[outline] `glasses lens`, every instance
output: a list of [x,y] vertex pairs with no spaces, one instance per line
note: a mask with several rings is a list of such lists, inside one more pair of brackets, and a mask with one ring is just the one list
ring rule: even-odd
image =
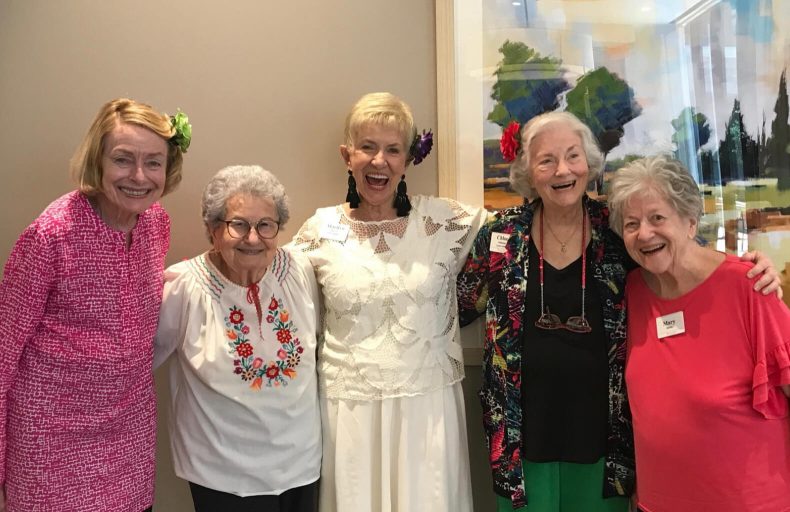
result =
[[261,220],[256,226],[256,230],[260,238],[267,239],[273,238],[277,234],[279,229],[279,225],[275,222],[271,220]]
[[590,332],[591,328],[588,322],[583,317],[579,316],[575,316],[573,317],[569,317],[565,325],[568,330],[579,333],[583,333]]
[[235,219],[227,222],[227,226],[228,232],[231,237],[240,239],[245,237],[249,233],[250,229],[250,224],[243,220],[239,219]]
[[535,323],[538,328],[547,329],[556,329],[561,326],[561,322],[558,316],[554,314],[548,313],[544,313]]

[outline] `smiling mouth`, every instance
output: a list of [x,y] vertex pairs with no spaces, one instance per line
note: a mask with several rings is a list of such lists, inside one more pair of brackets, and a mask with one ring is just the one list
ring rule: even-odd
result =
[[385,175],[377,174],[367,174],[365,177],[366,182],[371,186],[378,188],[385,187],[389,181],[389,177]]
[[260,254],[264,251],[261,247],[261,249],[241,248],[237,248],[235,249],[245,255],[255,256]]
[[119,190],[126,195],[132,197],[143,197],[147,195],[150,191],[150,189],[134,189],[123,187],[119,187]]
[[665,248],[666,244],[662,243],[658,244],[657,244],[645,247],[640,249],[640,252],[645,255],[651,255],[656,253]]
[[554,190],[564,190],[569,189],[574,187],[576,183],[576,180],[573,180],[573,181],[565,183],[553,185],[550,187]]

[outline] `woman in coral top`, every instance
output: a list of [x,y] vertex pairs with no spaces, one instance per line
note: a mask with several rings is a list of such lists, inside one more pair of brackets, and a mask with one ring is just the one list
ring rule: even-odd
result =
[[622,234],[628,254],[642,267],[630,272],[625,293],[629,308],[626,379],[633,418],[639,507],[645,512],[790,512],[790,425],[787,398],[790,394],[790,310],[775,296],[752,293],[752,283],[741,276],[750,265],[732,256],[700,248],[695,239],[703,205],[697,185],[680,163],[660,156],[635,161],[615,174],[609,198],[613,228]]
[[153,342],[161,300],[163,265],[169,242],[169,217],[157,202],[181,181],[182,154],[189,145],[191,130],[183,113],[171,118],[131,99],[116,99],[102,106],[71,163],[80,188],[54,201],[21,235],[6,263],[0,291],[0,512],[70,511],[137,512],[150,509],[153,501],[156,406],[151,368]]

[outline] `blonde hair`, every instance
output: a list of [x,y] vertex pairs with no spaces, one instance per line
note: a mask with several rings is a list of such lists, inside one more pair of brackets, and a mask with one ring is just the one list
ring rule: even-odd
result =
[[[409,152],[412,143],[417,133],[410,107],[398,97],[388,92],[378,92],[364,95],[356,102],[347,116],[345,123],[345,140],[347,145],[352,146],[364,126],[373,124],[396,129],[402,137],[405,151]],[[409,162],[413,158],[409,153]]]
[[654,195],[666,201],[681,217],[699,221],[704,211],[704,206],[699,187],[682,163],[672,158],[662,155],[636,159],[617,171],[610,182],[607,200],[610,211],[610,227],[622,237],[625,207],[632,197]]
[[530,167],[530,147],[534,139],[549,128],[558,124],[565,125],[580,137],[588,168],[588,181],[593,181],[599,176],[603,169],[604,157],[597,145],[595,137],[589,127],[572,114],[567,112],[549,112],[534,117],[521,129],[521,150],[510,168],[510,183],[512,188],[525,198],[534,199],[535,194],[532,184],[532,177]]
[[[125,98],[119,98],[110,101],[101,107],[71,160],[70,171],[81,192],[89,196],[95,196],[101,192],[103,175],[102,158],[106,136],[120,123],[133,124],[151,130],[167,142],[175,133],[168,116],[155,110],[149,105]],[[165,195],[174,190],[182,178],[183,154],[178,146],[168,143],[168,148],[165,183],[163,193]]]

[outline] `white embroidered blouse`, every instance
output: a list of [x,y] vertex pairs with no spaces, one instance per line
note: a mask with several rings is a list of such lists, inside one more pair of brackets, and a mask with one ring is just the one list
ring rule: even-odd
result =
[[169,427],[175,472],[179,477],[206,487],[241,496],[275,494],[316,481],[319,477],[321,457],[320,413],[318,404],[315,360],[318,313],[316,284],[311,266],[302,254],[291,254],[281,247],[263,278],[257,283],[260,311],[254,301],[255,290],[237,285],[225,278],[204,254],[169,267],[165,273],[164,295],[155,347],[154,365],[158,366],[174,351],[176,356],[170,365],[171,406]]
[[330,398],[368,400],[423,394],[455,383],[463,378],[463,359],[459,341],[456,296],[456,278],[486,214],[485,210],[472,208],[447,199],[424,196],[412,196],[413,209],[408,216],[381,222],[362,222],[349,219],[341,206],[321,208],[303,225],[292,243],[308,255],[322,291],[323,309],[323,342],[319,356],[319,380],[322,391]]

